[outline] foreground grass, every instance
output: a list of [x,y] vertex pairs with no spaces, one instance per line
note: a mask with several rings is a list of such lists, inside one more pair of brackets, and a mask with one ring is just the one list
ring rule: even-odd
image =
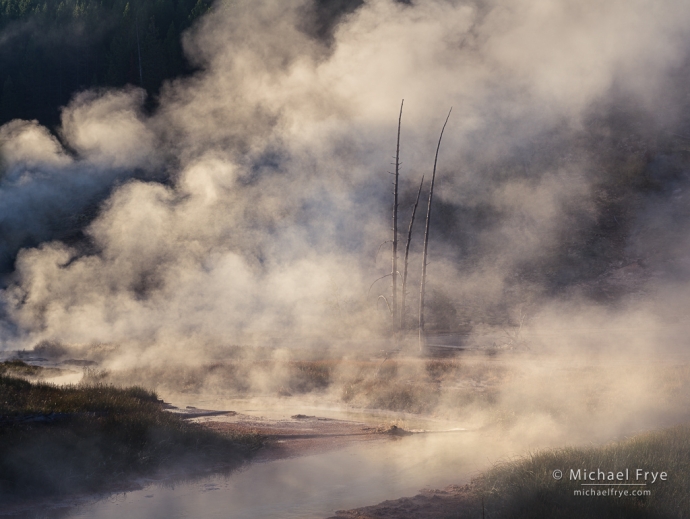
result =
[[58,387],[50,384],[36,383],[0,374],[0,503],[38,496],[43,497],[81,492],[92,492],[114,488],[133,477],[154,475],[165,470],[198,470],[219,464],[228,467],[240,464],[260,445],[260,439],[254,435],[227,436],[210,431],[163,410],[162,403],[154,393],[139,387],[121,388],[100,384]]
[[[479,494],[484,498],[486,517],[525,519],[557,518],[673,518],[690,517],[690,426],[684,425],[661,431],[639,435],[627,440],[596,448],[569,448],[542,452],[517,461],[502,463],[474,482]],[[643,479],[635,482],[635,470],[668,473],[667,480],[652,483],[649,475],[646,486],[615,486],[607,481],[594,481],[606,486],[581,486],[592,481],[570,481],[570,469],[602,470],[607,473],[629,470],[630,480],[623,483],[644,483]],[[606,495],[611,488],[632,493],[632,489],[650,491],[648,496],[616,496]],[[585,489],[602,492],[598,495],[577,495]],[[552,472],[557,469],[563,472],[562,480],[555,480]]]
[[[678,519],[690,517],[690,426],[686,425],[651,433],[639,435],[627,440],[599,447],[550,450],[499,464],[466,486],[452,485],[442,490],[426,490],[414,497],[389,501],[359,509],[338,511],[331,519],[372,519],[381,517],[401,519]],[[614,472],[629,470],[631,483],[635,483],[635,470],[640,469],[647,472],[667,472],[666,480],[653,483],[648,475],[646,487],[616,486],[608,481],[605,486],[583,487],[588,481],[570,481],[569,474],[571,468],[575,470]],[[611,488],[630,492],[627,496],[601,495],[609,492]],[[648,495],[632,496],[632,488],[650,491]],[[554,479],[553,470],[562,470],[563,479]],[[594,490],[594,495],[576,495],[588,488]]]

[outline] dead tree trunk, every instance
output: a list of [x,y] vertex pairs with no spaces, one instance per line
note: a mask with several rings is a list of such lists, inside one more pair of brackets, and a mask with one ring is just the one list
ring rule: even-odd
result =
[[398,196],[399,174],[400,160],[399,162],[400,146],[401,122],[404,100],[404,98],[401,103],[398,126],[395,163],[394,199],[393,212],[393,229],[392,252],[392,305],[393,328],[394,334],[396,333],[397,315],[397,277],[398,273],[397,262],[398,234]]
[[420,184],[415,203],[413,208],[407,237],[404,260],[404,266],[402,279],[401,296],[400,323],[400,329],[404,330],[405,309],[406,289],[408,270],[408,264],[409,252],[412,234],[413,226],[424,180],[424,176],[423,174]]
[[423,346],[424,330],[424,304],[426,279],[428,244],[429,238],[430,220],[433,194],[438,156],[441,143],[442,137],[452,109],[452,106],[443,125],[437,146],[434,163],[429,195],[426,218],[423,254],[423,262],[420,292],[419,315],[419,347],[421,351]]

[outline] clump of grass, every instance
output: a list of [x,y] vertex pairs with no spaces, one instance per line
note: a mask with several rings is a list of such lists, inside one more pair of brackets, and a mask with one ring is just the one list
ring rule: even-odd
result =
[[316,361],[291,361],[289,364],[289,386],[291,391],[297,393],[310,393],[308,392],[323,390],[329,387],[332,381],[332,375],[334,368],[338,364],[338,360],[318,360]]
[[3,376],[0,380],[0,415],[7,416],[40,413],[65,413],[96,412],[125,415],[156,410],[160,409],[160,402],[156,394],[141,387],[136,386],[122,389],[107,385],[77,385],[59,386],[43,383],[32,383],[18,378]]
[[439,392],[433,388],[425,384],[401,383],[392,383],[380,384],[374,383],[365,388],[365,394],[369,392],[369,407],[377,409],[384,409],[398,412],[419,413],[427,413],[433,411],[439,399]]
[[0,375],[0,502],[42,496],[64,495],[68,493],[107,490],[134,476],[152,475],[166,469],[190,468],[196,470],[221,461],[226,466],[238,465],[261,444],[257,435],[224,435],[205,429],[164,410],[156,394],[141,387],[120,388],[102,384],[58,387],[54,385],[32,382]]
[[352,405],[399,412],[418,413],[427,413],[433,411],[439,400],[440,394],[438,384],[434,384],[416,376],[416,367],[412,368],[395,361],[385,361],[376,363],[362,363],[356,376],[346,379],[342,381],[341,400]]
[[199,365],[165,364],[156,366],[142,366],[122,371],[87,370],[86,379],[91,382],[108,382],[121,385],[136,383],[144,380],[156,387],[166,388],[170,390],[191,393],[199,393],[210,387],[221,387],[226,392],[240,395],[245,394],[252,388],[249,373],[242,361],[231,361],[224,362],[215,362]]
[[[690,516],[690,426],[685,425],[657,432],[643,434],[627,440],[596,448],[568,448],[537,453],[521,460],[499,464],[475,482],[485,501],[487,517],[508,517],[517,519],[566,518],[658,518]],[[582,481],[570,481],[570,470],[586,469],[619,472],[629,468],[631,478],[635,478],[634,471],[639,468],[645,471],[667,472],[668,479],[641,487],[620,486],[588,487],[581,486]],[[649,496],[597,496],[577,495],[574,491],[605,489],[610,487],[621,490],[642,489],[651,491]],[[557,469],[563,472],[562,480],[555,480],[552,472]]]

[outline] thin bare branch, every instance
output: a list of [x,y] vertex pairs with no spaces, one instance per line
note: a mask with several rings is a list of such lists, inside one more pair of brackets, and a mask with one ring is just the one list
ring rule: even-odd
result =
[[392,241],[390,240],[386,240],[380,244],[375,255],[375,265],[382,247],[386,244],[388,243],[392,243]]
[[391,306],[387,299],[384,295],[379,295],[379,297],[377,299],[377,308],[378,306],[378,301],[381,299],[383,299],[387,306],[390,314],[392,311]]
[[402,278],[401,308],[400,311],[400,330],[404,329],[405,310],[406,290],[408,271],[408,263],[410,246],[414,221],[419,202],[424,180],[424,174],[420,182],[418,193],[413,208],[409,226],[405,250],[404,263]]
[[427,260],[430,222],[433,193],[439,151],[444,131],[452,111],[452,106],[449,111],[441,131],[436,151],[430,188],[427,210],[425,232],[423,254],[422,260],[423,264],[420,291],[419,318],[419,346],[421,351],[423,345],[424,325],[424,305],[426,278]]
[[399,184],[400,154],[400,144],[401,124],[404,101],[404,98],[401,102],[398,125],[396,148],[395,165],[394,199],[393,210],[392,268],[391,272],[392,278],[392,308],[393,324],[394,334],[397,324],[397,286],[398,270],[397,266],[398,246],[398,196]]
[[371,285],[368,290],[367,294],[368,296],[375,283],[392,275],[393,274],[389,273],[375,280]]

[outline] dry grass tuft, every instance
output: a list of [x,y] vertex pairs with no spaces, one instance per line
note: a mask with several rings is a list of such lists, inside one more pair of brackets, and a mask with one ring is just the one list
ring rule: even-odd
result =
[[0,502],[73,493],[106,490],[134,476],[149,475],[173,468],[194,470],[220,463],[226,466],[238,465],[260,445],[260,438],[255,435],[224,435],[204,429],[164,410],[156,394],[141,387],[122,388],[101,384],[58,387],[50,384],[34,383],[14,377],[0,376]]
[[[520,460],[499,464],[477,481],[484,496],[487,517],[509,517],[517,519],[567,518],[665,518],[690,516],[690,426],[684,425],[660,431],[638,435],[627,440],[596,448],[567,448],[536,453]],[[634,471],[639,468],[651,472],[667,472],[667,481],[658,480],[652,484],[649,478],[646,486],[638,487],[608,485],[600,487],[583,487],[580,481],[570,480],[570,470],[587,469],[593,472],[600,468],[604,473],[624,471],[629,469],[632,484],[635,478]],[[650,491],[650,495],[643,496],[575,495],[575,491],[587,488],[605,491],[610,488],[621,490],[641,489]],[[555,480],[552,472],[557,469],[563,471],[562,480]]]

